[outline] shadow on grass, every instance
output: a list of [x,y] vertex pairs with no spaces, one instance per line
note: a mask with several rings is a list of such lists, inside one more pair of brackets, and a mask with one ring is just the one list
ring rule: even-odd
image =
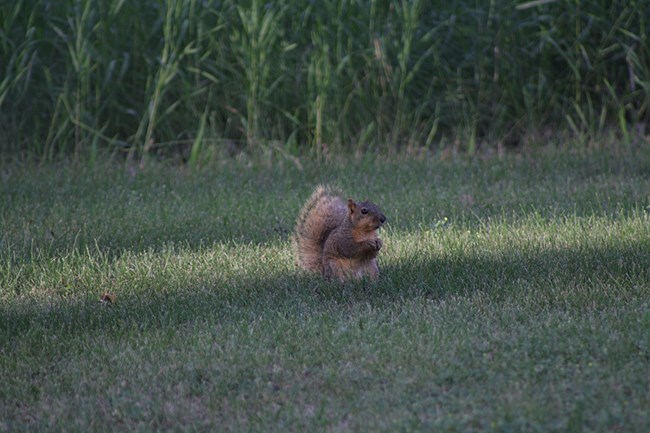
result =
[[0,317],[0,347],[11,350],[26,335],[74,335],[95,334],[99,337],[155,329],[173,329],[184,324],[202,321],[215,324],[226,321],[246,321],[261,317],[279,316],[289,318],[299,315],[328,314],[344,314],[345,306],[361,303],[389,307],[396,303],[420,298],[444,300],[447,296],[470,296],[480,290],[497,301],[524,294],[540,305],[567,307],[604,306],[617,299],[631,299],[647,296],[650,291],[650,240],[639,239],[632,243],[596,248],[565,249],[526,254],[512,249],[506,254],[491,256],[472,254],[449,258],[426,256],[402,257],[397,261],[383,265],[380,280],[375,283],[364,281],[345,284],[324,281],[318,276],[295,272],[281,272],[257,275],[244,271],[235,279],[206,281],[201,279],[190,279],[183,289],[159,291],[148,289],[142,292],[122,294],[112,305],[102,305],[97,298],[79,300],[75,302],[63,301],[46,305],[35,302],[18,305],[3,305]]
[[411,257],[383,267],[384,280],[379,287],[390,297],[395,292],[393,288],[400,285],[399,292],[438,298],[453,295],[466,295],[480,290],[499,297],[514,295],[523,290],[530,290],[539,294],[546,290],[579,290],[589,286],[604,285],[615,289],[641,285],[648,291],[650,278],[650,240],[637,239],[634,243],[612,246],[567,248],[533,252],[511,250],[506,254],[489,255],[478,253],[472,253],[443,260],[427,257]]

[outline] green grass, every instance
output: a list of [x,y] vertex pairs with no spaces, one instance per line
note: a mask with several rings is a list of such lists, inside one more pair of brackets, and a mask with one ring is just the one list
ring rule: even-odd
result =
[[[155,162],[142,170],[104,162],[97,165],[6,163],[0,167],[0,425],[1,431],[484,431],[577,432],[646,431],[650,426],[650,206],[650,154],[647,150],[622,154],[542,152],[482,160],[461,158],[383,161],[362,160],[321,166],[306,162],[302,171],[284,161],[218,164],[192,171]],[[378,283],[331,284],[295,268],[288,238],[298,211],[314,184],[334,182],[356,199],[370,198],[381,205],[389,221],[382,234],[385,246],[379,258],[382,274]],[[112,306],[98,302],[104,291],[117,296]]]

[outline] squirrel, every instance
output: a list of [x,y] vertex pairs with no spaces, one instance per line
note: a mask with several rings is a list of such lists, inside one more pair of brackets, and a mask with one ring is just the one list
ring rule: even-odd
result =
[[377,205],[368,201],[356,202],[351,199],[344,201],[340,194],[328,187],[320,185],[314,191],[303,207],[297,220],[293,241],[297,254],[297,264],[307,270],[319,272],[327,279],[335,278],[342,282],[350,278],[359,279],[365,277],[376,280],[380,272],[375,258],[383,244],[376,231],[385,223],[386,218]]

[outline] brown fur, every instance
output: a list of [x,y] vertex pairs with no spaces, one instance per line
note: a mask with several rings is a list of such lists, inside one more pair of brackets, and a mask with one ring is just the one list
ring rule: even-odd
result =
[[327,278],[335,278],[342,281],[352,278],[369,277],[376,280],[379,273],[376,257],[383,244],[377,235],[377,229],[385,222],[385,217],[376,205],[367,201],[357,203],[350,199],[346,203],[339,194],[324,186],[318,186],[305,204],[298,218],[293,240],[297,254],[297,262],[300,267],[311,271],[320,272]]

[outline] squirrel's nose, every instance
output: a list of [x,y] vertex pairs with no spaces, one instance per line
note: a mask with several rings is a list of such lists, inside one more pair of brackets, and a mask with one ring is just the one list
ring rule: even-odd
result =
[[380,221],[382,224],[386,221],[386,217],[382,214],[380,217]]

